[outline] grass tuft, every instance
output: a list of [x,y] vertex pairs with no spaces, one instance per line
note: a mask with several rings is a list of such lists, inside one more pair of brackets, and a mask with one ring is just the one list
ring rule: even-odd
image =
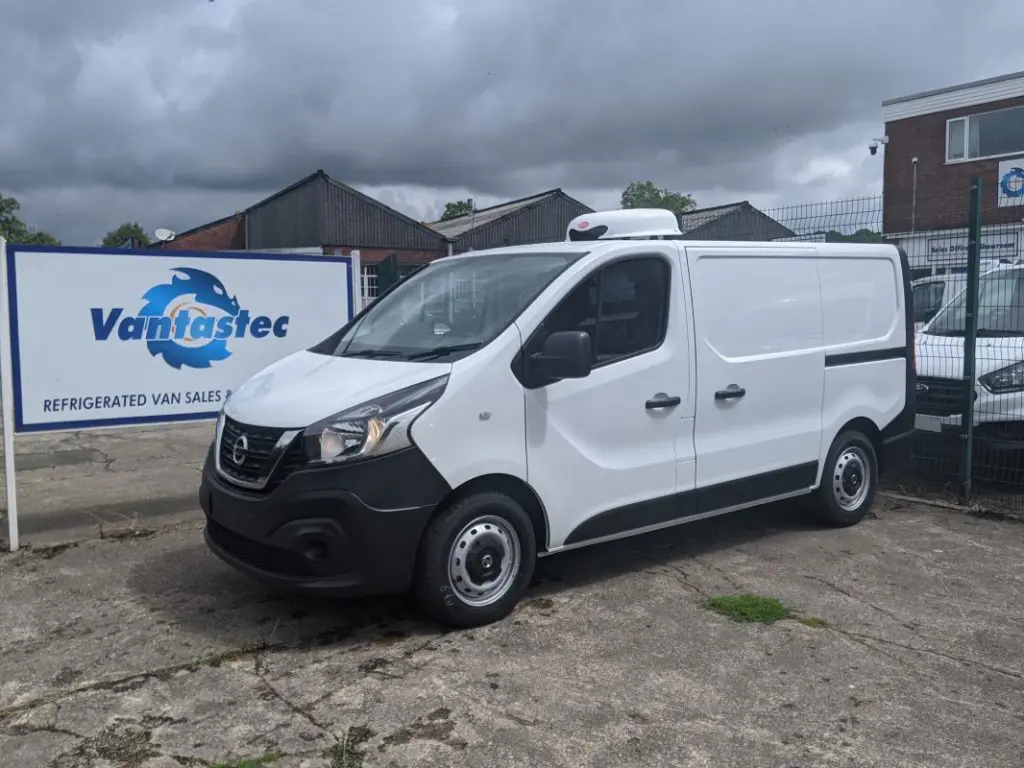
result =
[[363,768],[365,753],[362,746],[377,734],[367,726],[355,726],[349,728],[341,741],[324,751],[323,756],[330,764],[331,768]]
[[748,593],[733,595],[722,595],[709,598],[702,602],[702,607],[738,622],[772,624],[781,620],[793,618],[793,613],[777,599]]
[[209,768],[264,768],[278,762],[283,756],[277,752],[269,752],[260,756],[244,759],[236,762],[226,763],[214,763]]

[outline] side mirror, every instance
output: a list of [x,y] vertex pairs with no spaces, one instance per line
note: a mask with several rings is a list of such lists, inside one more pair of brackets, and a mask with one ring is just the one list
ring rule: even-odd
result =
[[590,334],[580,331],[563,331],[551,334],[546,339],[542,352],[533,356],[532,360],[538,363],[544,374],[555,379],[585,378],[592,370],[593,360]]

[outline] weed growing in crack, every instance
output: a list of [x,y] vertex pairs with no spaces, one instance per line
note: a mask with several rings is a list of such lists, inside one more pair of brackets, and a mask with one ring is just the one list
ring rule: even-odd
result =
[[273,764],[282,759],[283,755],[278,752],[269,752],[260,756],[244,759],[236,762],[224,763],[213,763],[209,768],[262,768]]
[[774,598],[747,593],[715,596],[702,601],[701,606],[706,609],[742,623],[760,623],[769,625],[782,620],[794,620],[810,628],[823,629],[830,627],[823,619],[812,617],[801,617]]
[[722,595],[709,598],[701,603],[702,607],[738,622],[772,624],[781,620],[792,618],[792,612],[777,599],[753,594],[746,593],[734,595]]
[[362,768],[366,756],[361,746],[374,737],[375,732],[367,726],[355,726],[349,728],[342,740],[325,750],[322,756],[329,761],[331,768]]

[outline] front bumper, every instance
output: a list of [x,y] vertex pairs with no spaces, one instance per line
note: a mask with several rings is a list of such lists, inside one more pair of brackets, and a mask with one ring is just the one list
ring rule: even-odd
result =
[[347,465],[294,471],[268,493],[253,492],[235,486],[217,474],[212,444],[202,474],[199,500],[206,517],[205,539],[212,552],[237,570],[257,580],[293,590],[337,596],[402,593],[410,586],[419,542],[430,516],[451,488],[416,447]]

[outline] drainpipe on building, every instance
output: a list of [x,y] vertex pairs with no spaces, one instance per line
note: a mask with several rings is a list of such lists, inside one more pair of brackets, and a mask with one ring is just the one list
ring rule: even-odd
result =
[[917,156],[912,158],[913,170],[912,203],[911,232],[915,231],[916,215],[917,174],[917,168],[918,160]]

